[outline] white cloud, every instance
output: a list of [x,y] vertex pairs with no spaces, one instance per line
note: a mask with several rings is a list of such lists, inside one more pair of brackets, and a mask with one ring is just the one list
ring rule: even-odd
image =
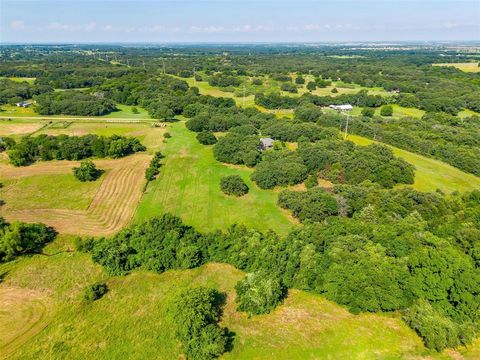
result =
[[10,23],[10,27],[14,30],[25,30],[27,28],[24,21],[19,20],[15,20]]
[[38,30],[43,30],[43,29],[51,31],[59,31],[57,30],[64,31],[75,32],[79,31],[86,32],[92,31],[97,27],[96,23],[92,22],[84,24],[67,24],[56,22],[53,22],[42,28],[41,26]]

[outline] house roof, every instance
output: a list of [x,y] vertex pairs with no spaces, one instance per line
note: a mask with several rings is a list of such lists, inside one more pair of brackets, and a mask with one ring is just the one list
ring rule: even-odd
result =
[[260,138],[260,142],[261,141],[263,146],[269,146],[267,147],[273,146],[274,140],[270,138]]

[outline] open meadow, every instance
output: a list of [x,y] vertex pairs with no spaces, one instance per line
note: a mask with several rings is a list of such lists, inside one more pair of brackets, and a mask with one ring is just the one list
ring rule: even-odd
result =
[[[253,170],[243,166],[231,166],[220,163],[213,158],[212,149],[202,145],[195,139],[195,133],[188,131],[183,122],[176,122],[169,125],[169,132],[172,137],[168,139],[162,152],[166,157],[158,179],[151,182],[148,186],[138,208],[135,219],[140,221],[152,216],[159,215],[168,212],[179,216],[188,224],[205,231],[225,228],[234,223],[242,224],[262,230],[272,229],[282,234],[286,234],[293,226],[295,222],[283,211],[276,206],[277,195],[275,191],[259,189],[249,178]],[[237,174],[241,176],[250,188],[250,192],[241,198],[225,195],[220,191],[220,180],[223,176]]]

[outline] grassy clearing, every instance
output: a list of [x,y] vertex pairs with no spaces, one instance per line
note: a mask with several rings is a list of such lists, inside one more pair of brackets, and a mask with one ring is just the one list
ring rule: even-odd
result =
[[[421,118],[425,113],[425,111],[415,108],[407,108],[396,104],[392,104],[393,111],[393,115],[392,117],[400,118],[401,117],[410,117]],[[360,107],[354,107],[352,111],[351,110],[351,115],[356,116],[362,115],[361,114],[362,108]],[[375,111],[375,115],[381,116],[380,115],[380,108],[376,108]]]
[[60,209],[83,210],[87,208],[93,199],[105,176],[105,174],[95,182],[81,182],[74,177],[73,174],[58,174],[56,175],[36,175],[12,179],[0,179],[4,186],[0,190],[0,198],[6,203],[5,208],[12,210],[47,209]]
[[33,84],[36,79],[35,77],[0,77],[0,79],[8,79],[12,81],[19,82],[26,82],[30,84]]
[[434,66],[450,67],[454,67],[462,71],[467,72],[480,72],[480,67],[478,62],[466,62],[464,63],[445,63],[431,64]]
[[[116,111],[101,117],[102,118],[116,118],[133,119],[142,120],[147,119],[151,119],[150,115],[148,114],[147,110],[137,106],[131,106],[127,105],[117,104],[116,106],[118,110],[119,111]],[[132,110],[133,108],[137,108],[138,113],[134,113]]]
[[[463,192],[475,189],[480,189],[480,178],[474,175],[466,173],[456,168],[441,161],[429,158],[394,147],[390,146],[393,150],[395,156],[400,157],[415,166],[415,182],[412,187],[420,191],[433,191],[439,189],[446,193],[450,193],[454,191],[458,191]],[[356,135],[349,135],[347,139],[359,145],[368,145],[374,143],[375,141]]]
[[[173,337],[173,322],[168,312],[168,306],[176,294],[187,288],[201,285],[213,287],[228,294],[221,324],[234,333],[232,352],[225,354],[223,359],[405,359],[419,359],[426,355],[431,359],[448,357],[427,353],[418,337],[396,316],[367,314],[355,315],[317,295],[292,290],[285,302],[270,314],[249,318],[243,313],[237,313],[234,301],[234,284],[243,277],[243,273],[228,265],[220,264],[209,264],[196,269],[179,271],[169,271],[161,275],[140,271],[125,277],[108,277],[99,266],[93,264],[88,255],[65,251],[71,248],[71,238],[61,237],[44,249],[45,255],[36,255],[0,265],[0,273],[6,274],[0,288],[0,331],[0,343],[4,344],[13,337],[19,339],[14,346],[2,346],[0,356],[9,354],[11,359],[121,359],[125,358],[148,359],[179,359],[180,347]],[[84,304],[81,299],[83,290],[87,285],[100,280],[108,282],[109,291],[105,297],[91,304]],[[30,317],[25,309],[34,309],[39,298],[49,311],[36,311],[38,317]],[[43,325],[27,333],[26,328],[35,324],[41,312],[49,314],[43,317]],[[7,305],[19,298],[19,294],[23,294],[21,306]],[[16,327],[6,327],[16,319]]]
[[[203,231],[208,231],[216,229],[224,229],[234,223],[242,223],[248,226],[262,230],[271,229],[283,234],[292,228],[293,224],[286,213],[282,212],[276,205],[277,193],[273,191],[260,190],[250,181],[249,176],[253,170],[242,166],[228,166],[216,161],[213,156],[212,147],[199,144],[195,137],[195,133],[188,131],[183,122],[173,123],[169,130],[172,136],[165,145],[163,152],[166,156],[165,164],[161,169],[158,179],[150,183],[137,211],[136,220],[143,220],[149,217],[167,212],[180,216],[187,223],[194,226]],[[223,194],[219,187],[221,176],[237,174],[242,177],[250,188],[250,192],[243,197],[239,198]]]

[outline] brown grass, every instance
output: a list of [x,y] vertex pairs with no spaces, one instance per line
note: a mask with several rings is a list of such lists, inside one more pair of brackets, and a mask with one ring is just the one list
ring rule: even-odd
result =
[[47,326],[53,305],[46,295],[40,291],[22,288],[2,286],[0,289],[0,355],[6,358],[27,341]]
[[[131,219],[142,194],[142,190],[144,182],[144,173],[151,157],[145,154],[137,154],[125,158],[113,160],[100,160],[94,161],[99,168],[110,168],[98,190],[92,202],[86,211],[79,210],[53,209],[5,210],[3,215],[8,221],[17,220],[28,222],[41,222],[53,227],[60,233],[95,236],[109,235],[118,231]],[[39,163],[26,167],[16,168],[5,165],[0,165],[1,176],[11,178],[43,174],[55,174],[69,172],[73,166],[77,166],[79,162],[69,161],[58,161],[60,162]]]

